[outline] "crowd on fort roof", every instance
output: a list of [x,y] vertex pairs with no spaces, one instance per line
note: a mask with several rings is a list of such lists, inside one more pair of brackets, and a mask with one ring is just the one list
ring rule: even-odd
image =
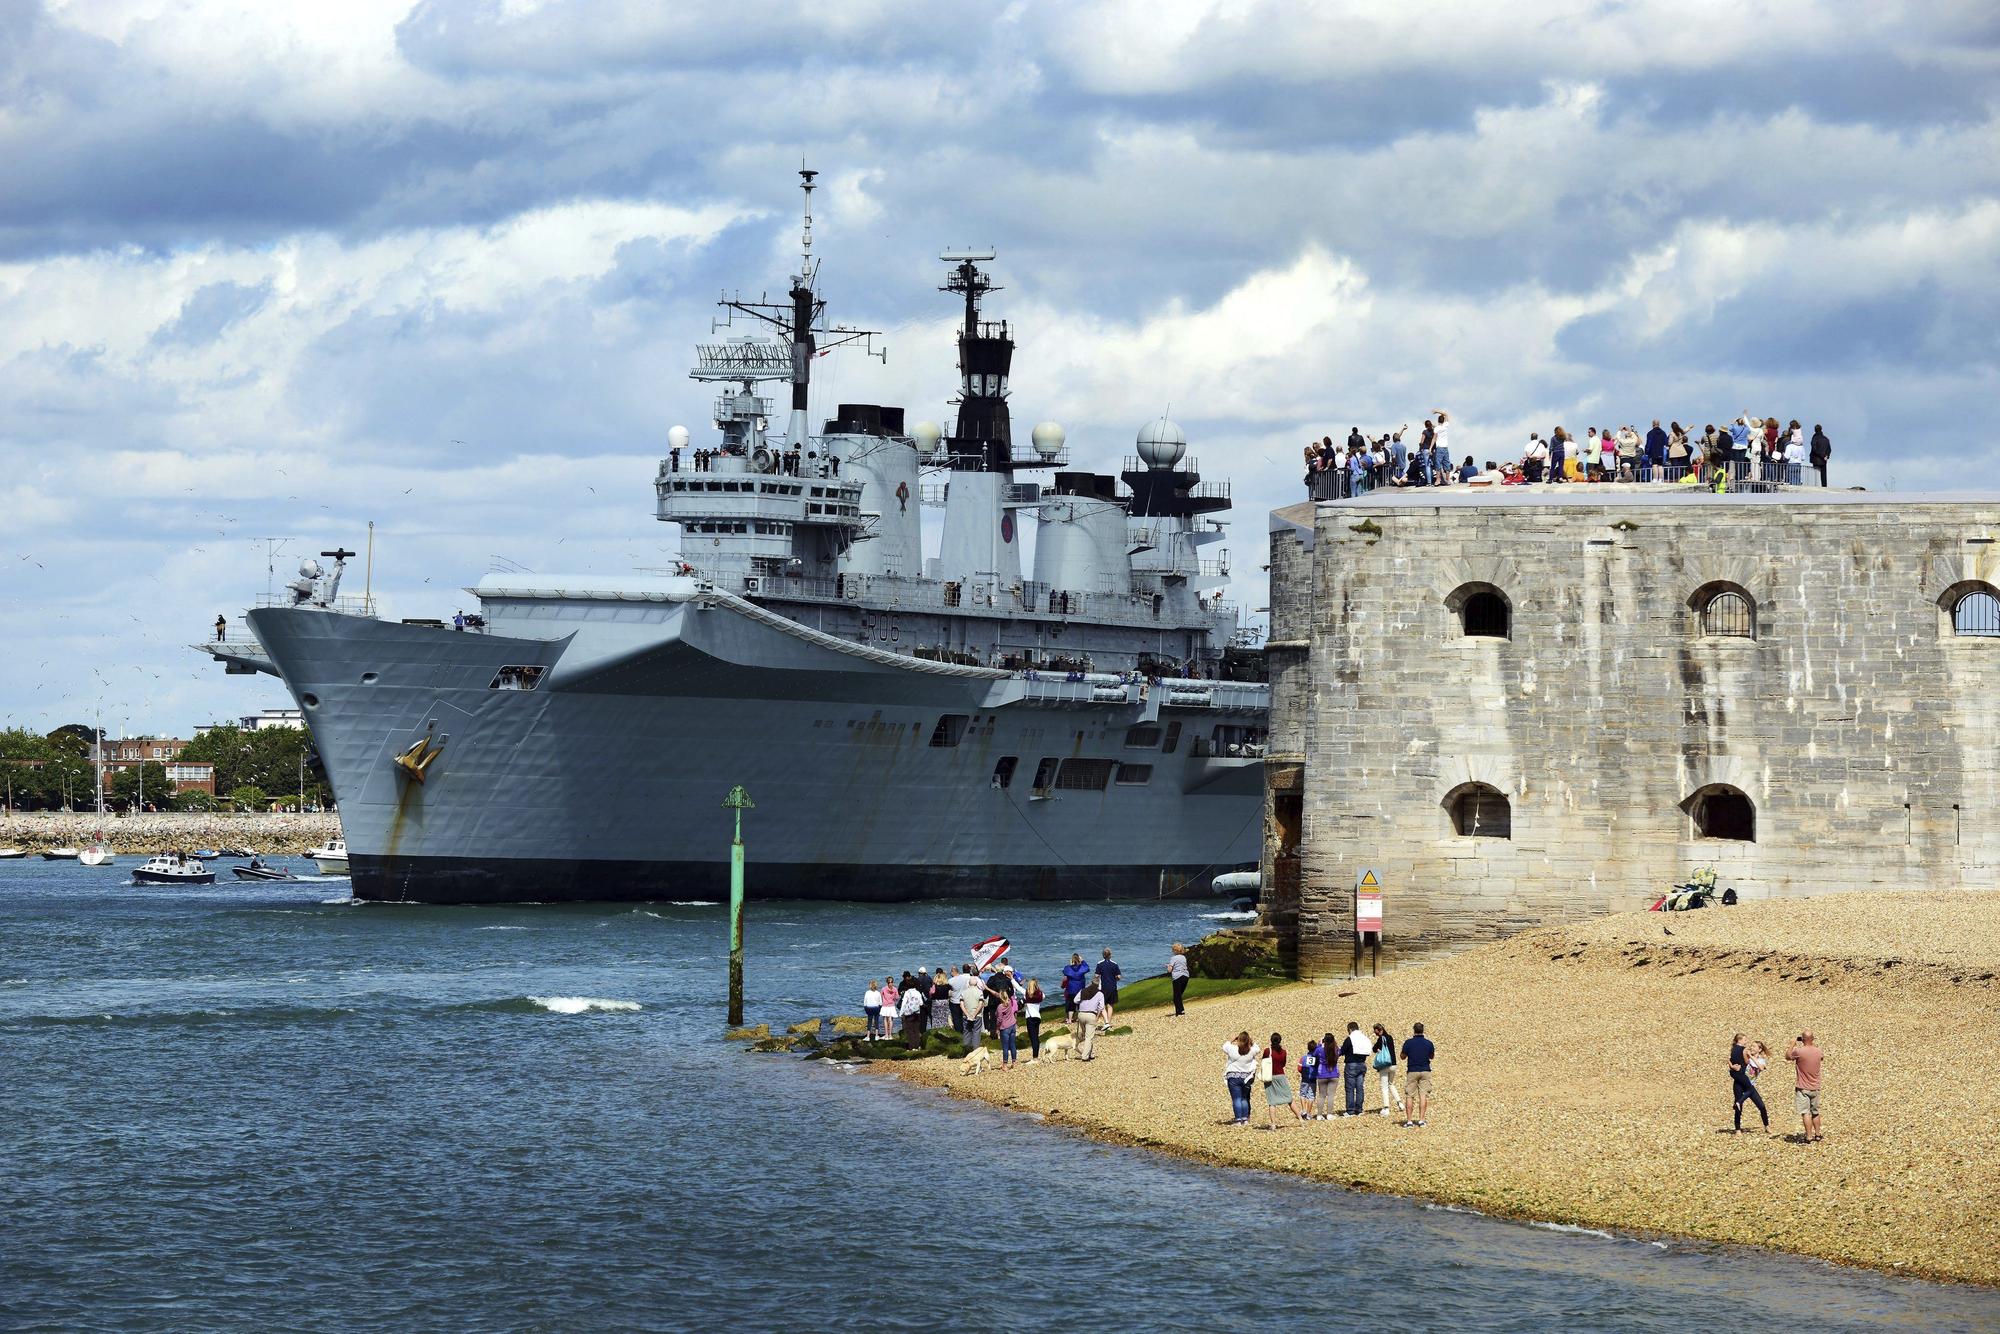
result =
[[1564,426],[1532,433],[1518,459],[1487,460],[1482,468],[1470,454],[1455,462],[1450,443],[1450,413],[1440,409],[1415,429],[1408,425],[1370,438],[1355,426],[1341,442],[1329,436],[1305,446],[1305,485],[1311,500],[1349,499],[1382,489],[1431,486],[1662,482],[1724,490],[1732,487],[1801,485],[1809,465],[1825,487],[1832,443],[1817,423],[1808,435],[1801,421],[1742,414],[1721,429],[1710,423],[1696,433],[1675,420],[1664,425],[1656,418],[1644,433],[1633,426],[1587,428],[1581,439]]

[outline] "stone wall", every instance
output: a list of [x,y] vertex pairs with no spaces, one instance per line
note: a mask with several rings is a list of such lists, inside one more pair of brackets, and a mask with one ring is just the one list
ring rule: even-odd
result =
[[[1317,507],[1309,542],[1294,521],[1272,526],[1273,640],[1309,642],[1275,654],[1270,816],[1291,765],[1303,790],[1303,835],[1296,906],[1273,900],[1272,926],[1296,929],[1296,958],[1307,975],[1347,974],[1352,965],[1354,881],[1361,867],[1375,868],[1386,887],[1384,966],[1550,922],[1641,907],[1703,865],[1748,898],[1869,889],[2000,885],[2000,639],[1954,636],[1947,607],[1971,584],[2000,585],[2000,501],[1826,493],[1718,497],[1657,488],[1576,486],[1417,501],[1398,496]],[[1487,785],[1508,800],[1511,837],[1461,836],[1447,803],[1466,784]],[[1702,837],[1694,814],[1698,799],[1734,791],[1754,805],[1755,841]],[[1717,589],[1739,589],[1753,605],[1751,636],[1704,634],[1699,608]],[[1474,589],[1496,590],[1510,606],[1507,637],[1468,637],[1457,608]]]

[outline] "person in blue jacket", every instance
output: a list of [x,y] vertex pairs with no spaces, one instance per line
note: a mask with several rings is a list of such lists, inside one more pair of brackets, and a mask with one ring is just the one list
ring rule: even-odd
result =
[[1090,976],[1090,967],[1082,961],[1081,954],[1073,954],[1070,963],[1064,967],[1062,987],[1064,993],[1066,1018],[1071,1024],[1075,1022],[1078,999]]

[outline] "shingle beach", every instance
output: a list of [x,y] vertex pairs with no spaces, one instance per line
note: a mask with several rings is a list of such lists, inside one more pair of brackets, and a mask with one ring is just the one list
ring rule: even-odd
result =
[[[1537,932],[1374,979],[1290,986],[1191,1004],[1184,1019],[1159,1009],[1136,1014],[1133,1034],[1101,1039],[1097,1062],[1053,1061],[968,1078],[955,1060],[878,1063],[878,1070],[1047,1118],[1089,1135],[1222,1165],[1291,1172],[1358,1189],[1405,1194],[1519,1218],[1762,1246],[1897,1272],[1994,1285],[2000,1279],[2000,892],[1831,895],[1677,914],[1629,914]],[[1266,1132],[1230,1126],[1219,1044],[1246,1027],[1260,1044],[1276,1029],[1295,1058],[1311,1035],[1344,1031],[1348,1020],[1385,1023],[1400,1041],[1421,1020],[1438,1048],[1430,1125],[1408,1130],[1377,1114],[1380,1092],[1371,1076],[1367,1115]],[[1737,1030],[1769,1044],[1776,1059],[1760,1083],[1776,1132],[1723,1133],[1730,1124],[1729,1039]],[[1785,1048],[1808,1027],[1825,1050],[1824,1142],[1801,1145]]]

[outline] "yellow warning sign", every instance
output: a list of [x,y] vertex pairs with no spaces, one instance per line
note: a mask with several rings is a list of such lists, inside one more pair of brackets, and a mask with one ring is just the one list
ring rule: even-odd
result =
[[1371,868],[1362,870],[1357,879],[1355,907],[1355,928],[1358,935],[1379,934],[1383,931],[1383,894],[1380,882],[1375,871]]

